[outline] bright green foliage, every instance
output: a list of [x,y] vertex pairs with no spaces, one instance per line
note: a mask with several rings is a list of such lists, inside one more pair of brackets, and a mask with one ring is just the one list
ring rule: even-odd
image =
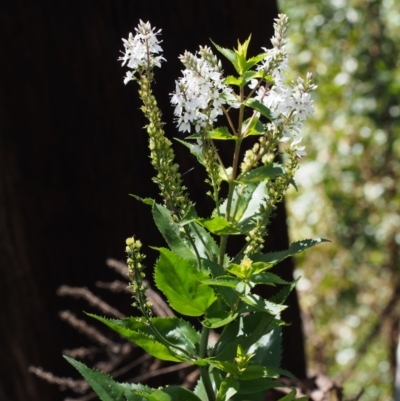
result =
[[312,236],[317,233],[333,239],[329,251],[315,248],[307,256],[298,258],[299,273],[305,277],[301,301],[306,314],[311,318],[307,326],[314,329],[307,334],[310,368],[315,371],[325,370],[328,374],[342,382],[349,397],[364,389],[362,401],[391,400],[393,388],[399,313],[398,308],[383,314],[390,300],[396,300],[399,293],[400,260],[399,256],[400,240],[400,104],[400,2],[391,0],[280,0],[281,9],[289,15],[291,22],[291,66],[295,70],[314,70],[318,89],[315,98],[316,117],[306,126],[308,156],[296,177],[301,192],[290,197],[292,236]]
[[[136,36],[125,40],[126,53],[122,59],[134,70],[126,75],[125,82],[133,80],[139,84],[139,95],[143,102],[142,110],[149,122],[147,127],[151,162],[156,172],[154,182],[158,185],[163,204],[148,198],[134,197],[151,207],[153,219],[168,248],[151,247],[160,253],[154,268],[154,284],[163,293],[172,309],[181,317],[155,317],[146,296],[147,284],[143,281],[147,271],[141,242],[131,237],[126,240],[127,265],[135,304],[143,316],[120,319],[110,319],[91,315],[156,358],[173,362],[185,362],[199,367],[201,377],[194,392],[174,386],[156,390],[142,386],[116,383],[110,377],[69,359],[90,384],[103,401],[119,400],[180,401],[260,401],[266,389],[278,386],[275,380],[282,375],[293,376],[280,368],[282,348],[281,339],[281,312],[287,308],[285,301],[297,282],[287,282],[268,270],[284,259],[325,241],[321,239],[297,241],[286,250],[263,254],[263,246],[270,217],[289,186],[295,184],[293,179],[302,151],[297,134],[301,121],[310,114],[309,94],[314,88],[311,77],[296,82],[290,89],[292,96],[288,104],[272,105],[270,110],[265,101],[267,95],[273,97],[287,55],[284,49],[287,18],[281,14],[275,24],[274,51],[250,57],[247,53],[250,38],[233,50],[215,46],[234,66],[238,76],[223,79],[221,63],[208,47],[202,47],[195,56],[187,52],[180,58],[186,69],[186,76],[177,82],[177,92],[172,96],[180,132],[195,130],[195,134],[186,137],[186,141],[179,139],[205,168],[214,210],[210,217],[199,216],[183,185],[178,165],[174,163],[172,144],[165,136],[157,103],[152,91],[153,67],[161,65],[157,34],[148,24],[140,22]],[[234,144],[232,166],[225,166],[214,142],[224,144],[228,140]],[[268,299],[253,292],[255,285],[279,286],[279,290]],[[227,253],[227,245],[231,235],[241,236],[243,247],[232,255]],[[202,97],[207,97],[213,91],[211,98],[181,118],[182,110]],[[199,318],[201,333],[184,320],[184,316]],[[292,108],[299,96],[303,96],[308,109]],[[225,125],[215,128],[215,116],[223,114],[226,118]],[[254,135],[256,140],[243,154],[246,138]],[[210,329],[215,330],[218,338],[215,344],[209,343]],[[281,164],[274,163],[278,150],[284,155]],[[295,399],[293,392],[282,399],[288,401]],[[297,131],[292,139],[290,130]],[[186,85],[188,80],[197,85]],[[221,194],[221,183],[226,186]]]
[[209,277],[205,272],[199,269],[195,266],[178,255],[166,249],[157,248],[161,255],[156,264],[155,269],[155,282],[159,290],[165,294],[171,307],[181,314],[189,316],[200,316],[204,314],[208,308],[216,299],[213,289],[209,286],[202,284],[202,281]]
[[151,318],[148,323],[142,318],[136,318],[132,317],[118,320],[114,319],[108,319],[93,315],[89,315],[100,321],[132,342],[143,348],[146,352],[159,359],[178,362],[183,361],[192,362],[196,354],[199,341],[199,335],[190,324],[183,320],[176,318]]

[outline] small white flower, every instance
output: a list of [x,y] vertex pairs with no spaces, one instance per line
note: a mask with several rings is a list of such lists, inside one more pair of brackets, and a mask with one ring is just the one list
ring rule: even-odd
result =
[[179,58],[186,68],[183,72],[183,76],[176,83],[176,89],[171,98],[171,104],[175,106],[174,113],[176,117],[176,121],[179,131],[184,132],[190,132],[193,125],[195,132],[199,132],[203,129],[214,124],[219,115],[223,114],[222,107],[225,103],[236,107],[237,102],[232,90],[228,86],[223,83],[221,64],[219,60],[215,57],[210,48],[205,47],[195,54],[186,52]]
[[128,39],[122,39],[125,49],[125,53],[118,59],[123,61],[122,66],[124,66],[127,62],[127,66],[135,71],[132,72],[128,72],[124,80],[125,84],[133,79],[133,74],[140,68],[151,68],[155,66],[161,67],[161,61],[166,60],[158,53],[162,53],[162,49],[160,45],[161,41],[156,38],[161,32],[161,30],[156,31],[155,28],[152,28],[149,22],[145,23],[141,19],[137,28],[135,28],[136,34],[134,37],[132,33],[130,33]]

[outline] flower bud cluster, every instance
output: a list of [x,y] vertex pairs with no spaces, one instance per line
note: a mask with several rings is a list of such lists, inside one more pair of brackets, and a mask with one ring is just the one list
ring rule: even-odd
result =
[[139,74],[143,69],[149,70],[155,66],[161,67],[161,62],[165,60],[161,55],[156,55],[163,51],[160,45],[161,41],[156,38],[161,33],[161,29],[157,31],[153,28],[151,26],[149,22],[145,23],[141,20],[137,28],[135,28],[136,34],[134,37],[130,32],[128,39],[122,39],[125,47],[125,53],[118,59],[123,61],[122,66],[126,65],[134,71],[128,71],[124,80],[125,85],[130,81],[135,79],[134,74],[139,70]]
[[280,134],[275,125],[271,123],[266,125],[266,131],[264,135],[259,138],[258,142],[255,143],[252,148],[246,151],[241,166],[241,172],[245,173],[258,166],[260,162],[264,165],[270,164],[274,161],[276,154],[276,150],[278,146],[280,139]]
[[132,305],[140,309],[145,317],[150,317],[152,313],[151,309],[151,305],[146,298],[145,293],[148,288],[143,282],[145,275],[143,271],[144,269],[142,262],[145,257],[144,255],[140,253],[142,245],[140,240],[135,240],[133,236],[126,239],[126,246],[125,250],[127,257],[128,273],[131,281],[129,288],[131,288],[133,292],[135,301]]
[[199,53],[193,54],[187,51],[179,58],[186,68],[183,72],[183,76],[176,83],[176,89],[171,98],[171,104],[175,106],[174,113],[176,117],[176,121],[179,131],[184,132],[191,132],[191,126],[195,126],[195,131],[198,132],[211,126],[216,122],[218,116],[224,113],[222,107],[225,104],[233,104],[235,100],[232,89],[223,83],[222,66],[209,47],[201,47]]
[[244,253],[246,255],[251,255],[261,251],[265,241],[265,237],[268,231],[267,228],[269,224],[271,213],[273,209],[264,199],[264,202],[260,204],[259,210],[257,214],[257,219],[255,219],[255,225],[253,229],[249,232],[245,239],[247,243]]
[[139,95],[143,102],[142,110],[149,122],[146,128],[149,135],[149,145],[151,162],[158,174],[152,179],[159,187],[161,195],[168,209],[173,212],[175,216],[182,216],[190,205],[186,192],[186,188],[182,184],[181,174],[179,172],[179,166],[174,162],[175,156],[170,139],[166,138],[162,125],[161,116],[156,100],[151,90],[149,79],[146,75],[142,75],[139,79]]

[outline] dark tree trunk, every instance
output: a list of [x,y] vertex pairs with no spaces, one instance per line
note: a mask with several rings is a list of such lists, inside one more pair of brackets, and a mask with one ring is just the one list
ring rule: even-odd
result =
[[[130,193],[156,197],[156,188],[149,182],[152,174],[147,155],[147,140],[134,85],[124,86],[122,82],[123,71],[116,60],[122,47],[121,37],[126,37],[141,18],[163,29],[164,48],[168,62],[157,74],[157,91],[162,97],[161,105],[167,122],[167,131],[174,135],[168,97],[180,69],[176,56],[186,49],[195,51],[199,44],[208,44],[210,37],[223,46],[231,46],[253,34],[252,50],[257,51],[262,46],[270,46],[273,19],[277,14],[276,2],[219,0],[186,1],[70,0],[11,0],[1,6],[0,18],[2,43],[0,58],[2,85],[0,100],[0,292],[2,312],[0,316],[0,356],[1,362],[0,399],[14,401],[48,401],[58,399],[57,390],[28,373],[28,365],[38,365],[66,375],[72,372],[61,357],[61,349],[78,343],[74,333],[58,321],[57,312],[67,302],[56,297],[56,288],[63,283],[74,285],[89,285],[96,280],[108,278],[109,272],[103,267],[105,258],[111,256],[123,258],[124,238],[135,233],[145,244],[154,244],[158,237],[149,221],[149,211],[126,195]],[[305,375],[304,354],[297,297],[293,294],[289,316],[285,318],[293,323],[285,332],[285,367],[301,377]],[[281,229],[274,233],[269,247],[274,250],[287,247],[284,207],[278,211],[275,225]],[[282,275],[291,278],[293,266],[289,260],[282,268]],[[178,151],[178,159],[186,169],[192,162]],[[200,179],[196,170],[190,180]]]

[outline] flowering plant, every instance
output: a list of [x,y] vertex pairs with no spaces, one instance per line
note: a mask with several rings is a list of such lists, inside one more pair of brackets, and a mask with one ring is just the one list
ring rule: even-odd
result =
[[[189,322],[179,317],[156,317],[146,297],[144,256],[141,252],[142,243],[133,237],[126,239],[127,263],[136,306],[143,316],[115,320],[91,315],[141,347],[149,354],[162,360],[198,365],[200,378],[193,392],[175,385],[156,390],[140,384],[118,383],[103,373],[89,368],[77,361],[67,358],[85,378],[103,401],[120,400],[173,400],[192,401],[260,400],[265,390],[281,385],[275,380],[281,375],[292,376],[280,367],[282,311],[287,307],[283,304],[296,283],[283,280],[269,269],[284,259],[326,240],[312,239],[295,242],[286,250],[268,253],[262,251],[271,214],[289,186],[294,184],[294,175],[300,158],[305,154],[299,134],[303,121],[314,112],[309,93],[315,89],[311,75],[287,85],[285,78],[288,55],[285,49],[288,18],[280,14],[274,26],[273,48],[248,58],[247,53],[250,38],[233,50],[214,45],[217,50],[232,63],[237,75],[224,77],[221,62],[209,47],[201,47],[196,54],[185,52],[180,58],[185,68],[171,97],[177,127],[180,132],[188,134],[184,140],[178,139],[205,168],[211,189],[208,193],[214,203],[214,209],[210,217],[200,217],[184,186],[170,141],[164,134],[160,111],[152,91],[154,69],[164,62],[159,37],[160,31],[141,21],[136,29],[136,34],[123,39],[125,50],[120,60],[130,68],[123,82],[136,81],[139,86],[139,95],[143,102],[142,111],[147,119],[151,162],[156,172],[154,182],[158,185],[163,202],[135,197],[151,207],[155,223],[169,248],[158,247],[159,256],[154,273],[155,284],[178,315],[201,318],[201,332],[197,331]],[[225,141],[234,142],[232,166],[225,166],[216,145]],[[227,244],[231,235],[244,237],[243,246],[235,256],[226,254]],[[260,285],[282,286],[269,300],[255,294],[253,288]],[[253,145],[243,153],[242,147],[247,137],[254,137]],[[289,401],[296,398],[294,390],[281,400]],[[283,162],[277,162],[277,150],[282,152]],[[210,340],[211,331],[217,339],[213,344]],[[224,119],[227,125],[216,125]]]

